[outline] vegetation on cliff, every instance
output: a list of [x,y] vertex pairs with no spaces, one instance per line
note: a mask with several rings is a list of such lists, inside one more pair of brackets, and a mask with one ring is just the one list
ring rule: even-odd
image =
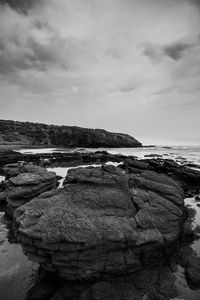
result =
[[99,129],[90,129],[73,126],[67,126],[49,125],[38,123],[26,122],[22,122],[6,120],[0,120],[0,144],[9,144],[11,143],[25,145],[38,145],[72,147],[139,147],[143,145],[134,138],[129,135],[120,133],[112,133],[105,130]]

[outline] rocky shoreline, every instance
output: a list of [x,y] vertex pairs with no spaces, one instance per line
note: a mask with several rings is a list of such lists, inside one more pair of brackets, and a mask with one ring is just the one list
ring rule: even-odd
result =
[[[26,299],[71,299],[84,300],[113,299],[170,299],[178,296],[173,277],[173,271],[179,263],[185,270],[186,276],[189,283],[196,288],[200,288],[200,279],[198,275],[200,270],[199,258],[190,246],[190,242],[198,237],[198,230],[192,228],[188,210],[184,203],[184,197],[198,194],[200,187],[200,172],[170,160],[164,160],[160,157],[141,160],[121,155],[113,155],[106,152],[86,153],[20,154],[13,151],[5,151],[0,153],[1,168],[0,172],[7,179],[0,185],[0,202],[5,205],[5,212],[13,218],[15,241],[20,243],[27,257],[40,265],[40,269],[38,281],[28,294]],[[58,188],[58,178],[54,172],[47,171],[44,167],[55,166],[70,166],[87,164],[96,163],[103,166],[71,169],[66,176],[62,188]],[[105,163],[110,161],[120,163],[117,167]]]

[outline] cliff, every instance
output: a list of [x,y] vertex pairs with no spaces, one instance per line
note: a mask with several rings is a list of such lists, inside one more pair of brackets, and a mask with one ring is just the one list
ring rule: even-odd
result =
[[129,135],[120,133],[112,133],[105,130],[99,129],[90,129],[73,126],[67,126],[49,125],[38,123],[27,122],[23,122],[7,120],[0,120],[0,144],[18,144],[26,146],[36,145],[51,146],[74,147],[139,147],[143,145],[134,138]]

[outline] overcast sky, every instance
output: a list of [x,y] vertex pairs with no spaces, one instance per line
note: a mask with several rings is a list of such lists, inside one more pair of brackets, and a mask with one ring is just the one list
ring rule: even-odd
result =
[[0,118],[48,123],[72,125],[94,128],[103,128],[112,131],[129,133],[145,144],[200,144],[200,0],[14,0],[4,1],[0,0]]

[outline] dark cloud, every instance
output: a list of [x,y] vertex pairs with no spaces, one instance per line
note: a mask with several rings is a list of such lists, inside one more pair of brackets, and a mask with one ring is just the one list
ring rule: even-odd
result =
[[[48,70],[52,68],[68,69],[69,65],[68,55],[72,52],[73,45],[70,39],[64,39],[46,22],[38,18],[34,15],[25,15],[13,10],[9,6],[4,6],[0,12],[0,74],[7,75],[13,73],[17,74],[21,71],[33,70],[44,71]],[[7,19],[11,19],[13,21],[7,23]]]
[[25,13],[31,8],[35,7],[40,1],[41,0],[0,0],[0,4],[5,5],[7,5],[14,9]]
[[61,68],[68,69],[67,62],[59,51],[59,46],[62,50],[65,42],[58,38],[51,38],[48,42],[48,44],[42,44],[32,37],[30,37],[24,44],[19,40],[10,40],[0,42],[0,73],[5,74],[27,70],[32,70],[45,71],[52,68]]
[[177,61],[183,58],[184,54],[186,54],[193,46],[193,45],[185,43],[179,42],[177,42],[170,45],[165,46],[162,48],[163,52],[163,54],[167,56],[176,61]]
[[165,56],[169,57],[175,61],[179,61],[179,60],[183,59],[184,55],[189,51],[195,46],[195,44],[191,44],[178,41],[177,42],[167,45],[163,46],[157,45],[147,44],[143,46],[143,54],[149,58],[153,63],[158,63],[162,61]]
[[198,0],[186,0],[190,3],[191,2],[194,4],[200,9],[200,1]]

